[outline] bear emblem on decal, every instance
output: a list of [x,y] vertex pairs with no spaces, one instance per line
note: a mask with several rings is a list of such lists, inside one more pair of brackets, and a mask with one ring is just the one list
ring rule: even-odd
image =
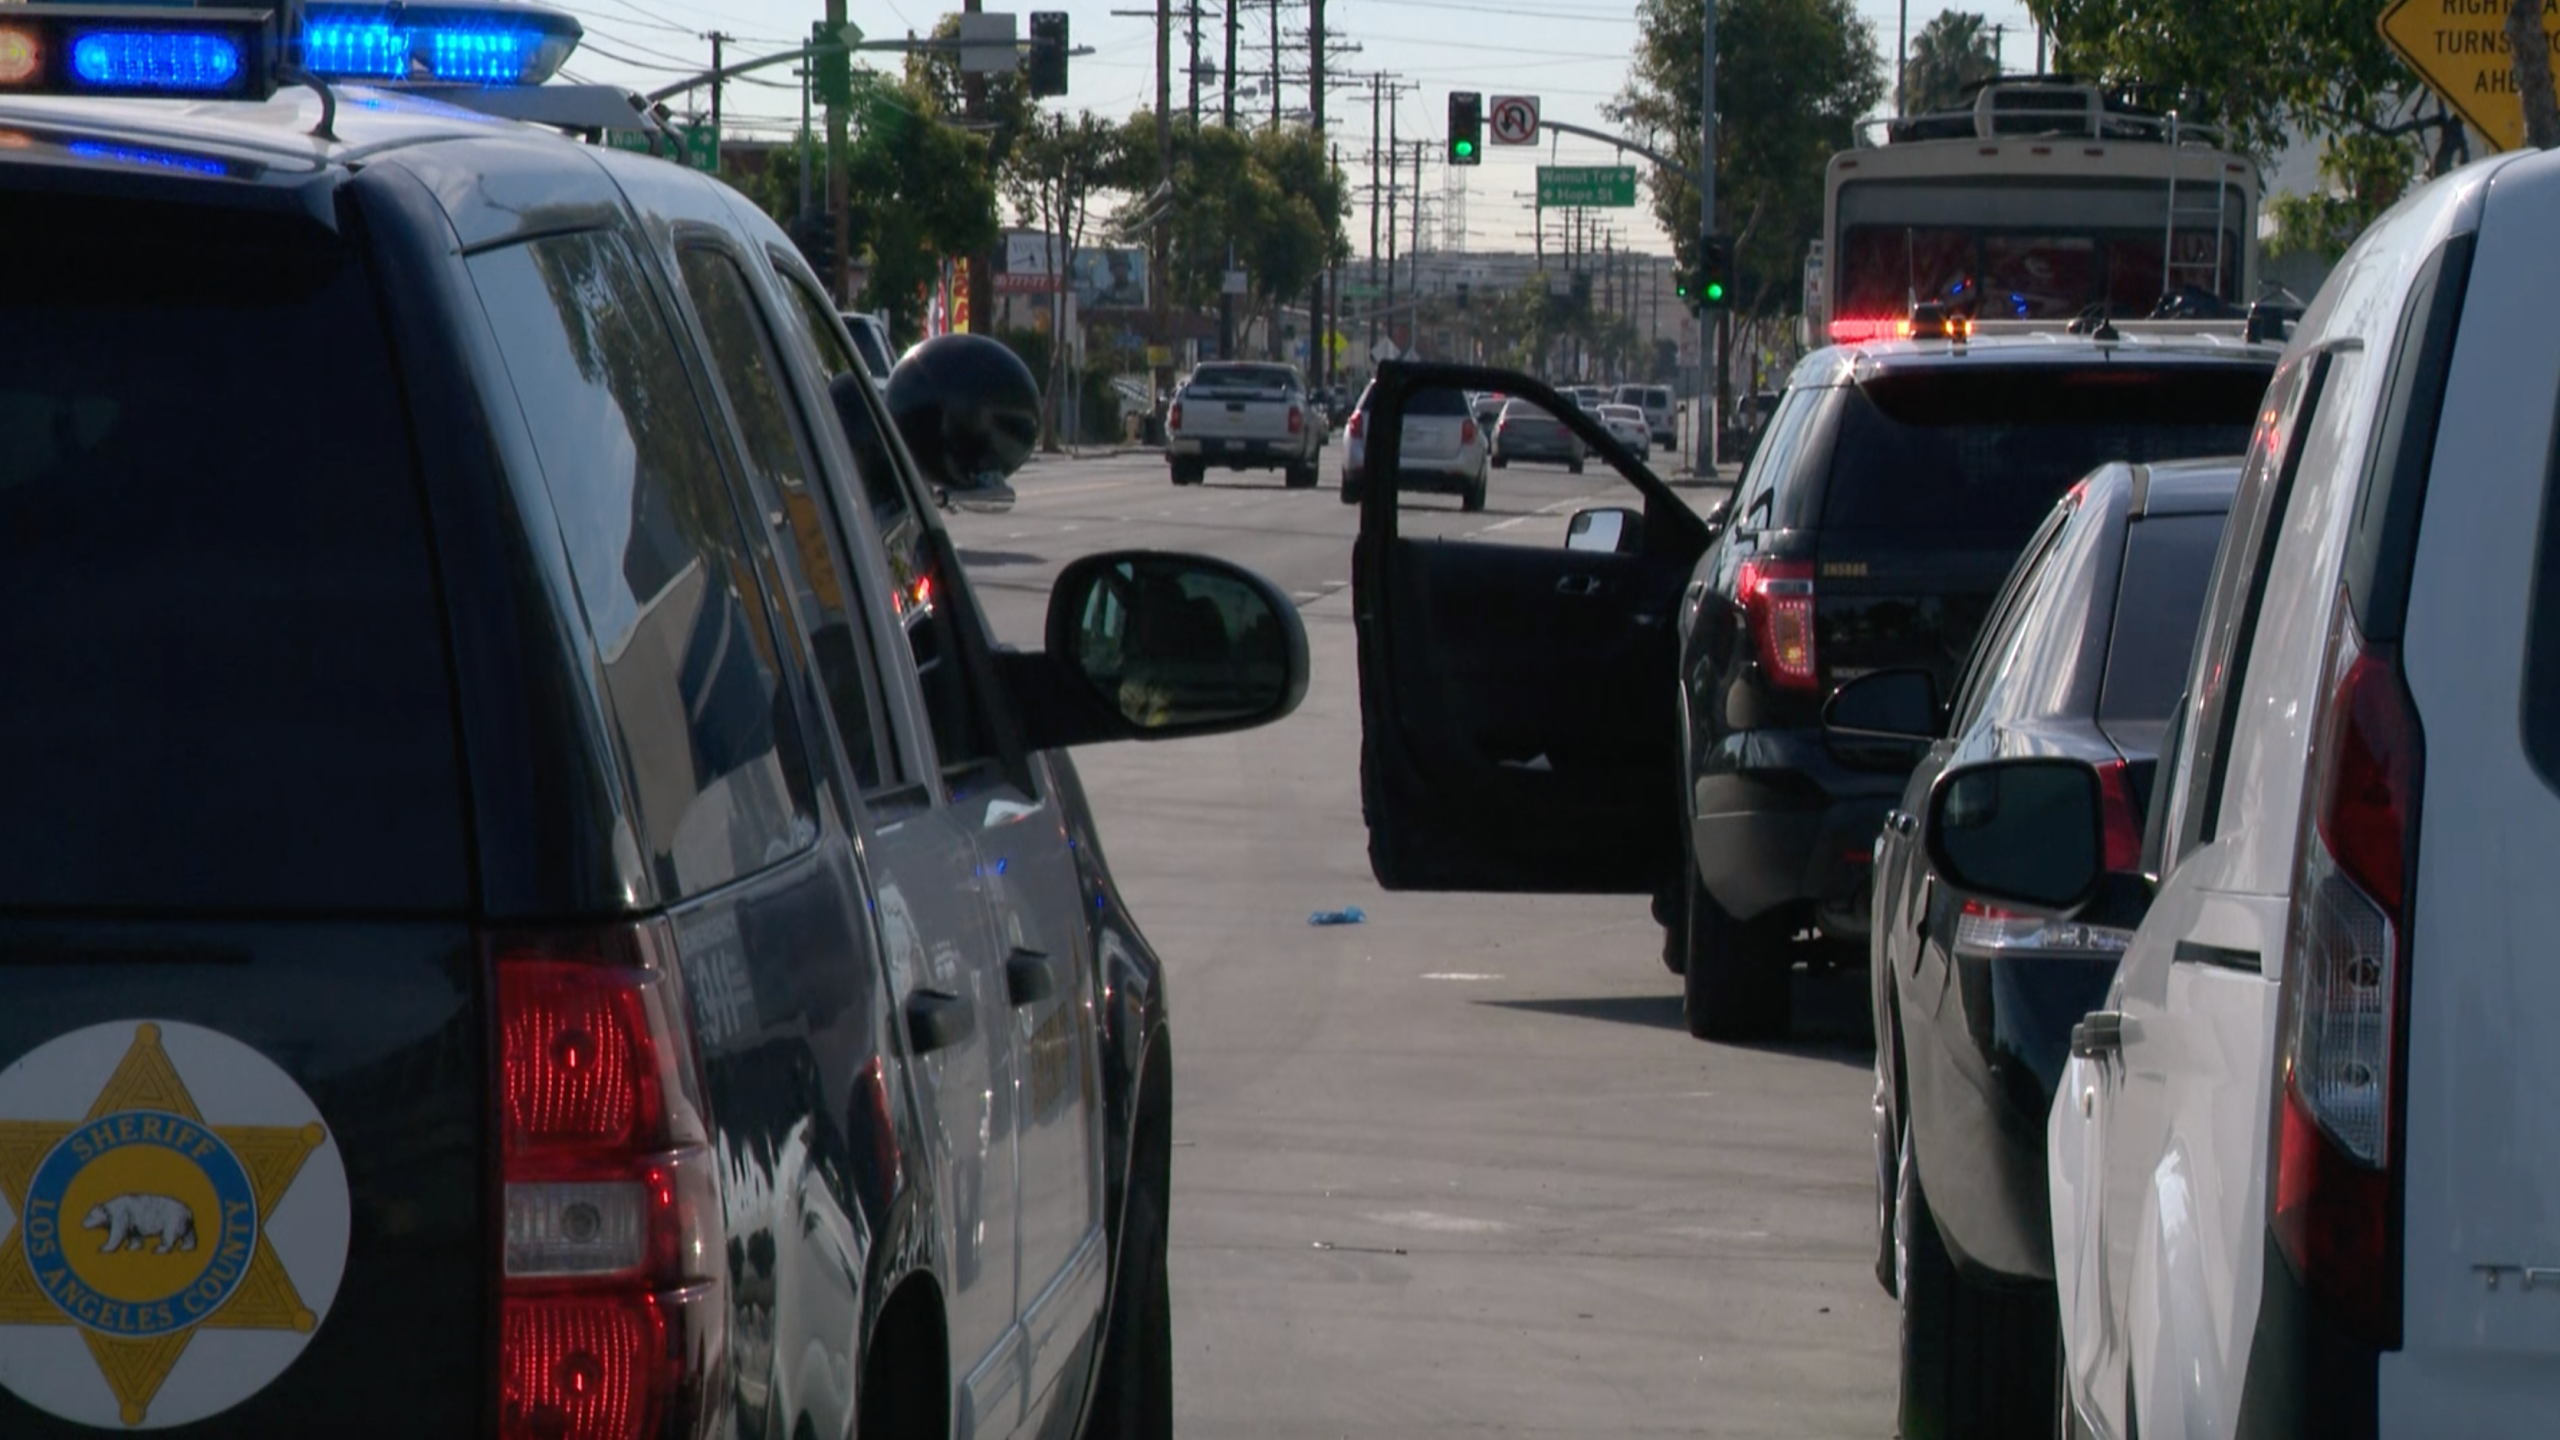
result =
[[81,1222],[84,1229],[109,1231],[100,1253],[110,1253],[156,1241],[151,1252],[165,1255],[173,1250],[192,1251],[197,1246],[193,1211],[181,1201],[167,1196],[147,1194],[124,1194],[110,1198],[91,1208]]

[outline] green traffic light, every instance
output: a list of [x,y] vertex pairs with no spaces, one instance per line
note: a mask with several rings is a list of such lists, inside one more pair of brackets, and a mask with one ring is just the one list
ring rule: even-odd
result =
[[1706,288],[1707,299],[1719,301],[1724,298],[1724,287],[1719,283],[1710,282]]
[[1454,149],[1455,153],[1462,157],[1473,155],[1475,147],[1471,140],[1461,139],[1455,142]]

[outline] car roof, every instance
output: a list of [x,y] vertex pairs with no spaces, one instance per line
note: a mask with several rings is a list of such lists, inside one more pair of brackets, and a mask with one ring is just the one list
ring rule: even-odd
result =
[[2282,352],[2279,345],[2211,334],[2133,334],[2108,341],[2060,332],[1983,336],[1964,343],[1938,340],[1883,340],[1834,345],[1813,352],[1800,362],[1790,377],[1790,387],[1829,387],[1864,382],[1885,374],[1987,368],[2091,366],[2132,363],[2153,366],[2273,365]]
[[[348,168],[381,151],[434,141],[510,134],[541,134],[571,144],[559,134],[413,95],[333,82],[334,110],[327,137],[316,135],[327,104],[315,89],[284,88],[262,101],[175,101],[65,97],[0,97],[0,127],[26,143],[5,150],[12,163],[114,163],[119,157],[146,167],[157,154],[161,171],[186,169],[169,161],[186,156],[231,163],[219,173],[201,166],[191,172],[208,178],[253,183],[267,178],[306,178],[323,170]],[[75,139],[124,143],[131,151],[123,157],[87,149],[75,157],[64,148]]]
[[2126,514],[2131,518],[2226,515],[2234,497],[2243,460],[2237,456],[2140,463],[2110,462],[2091,472],[2078,487],[2084,498],[2101,498],[2119,491],[2130,492]]

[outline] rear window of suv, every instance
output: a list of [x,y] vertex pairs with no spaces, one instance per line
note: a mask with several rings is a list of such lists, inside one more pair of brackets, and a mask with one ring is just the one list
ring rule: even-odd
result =
[[0,906],[225,910],[448,909],[468,903],[468,874],[445,646],[418,481],[389,343],[361,265],[308,225],[53,197],[0,196],[0,272],[30,280],[0,297],[0,751],[10,757],[7,802],[0,806]]
[[1299,384],[1296,374],[1284,367],[1248,365],[1204,365],[1195,370],[1189,382],[1192,386],[1275,390],[1293,388]]
[[1841,407],[1820,521],[1824,529],[1959,532],[1985,547],[2022,545],[2064,490],[2096,466],[2109,461],[2151,462],[2237,453],[2244,448],[2272,366],[2107,364],[2086,366],[1954,367],[1879,376],[1849,388]]

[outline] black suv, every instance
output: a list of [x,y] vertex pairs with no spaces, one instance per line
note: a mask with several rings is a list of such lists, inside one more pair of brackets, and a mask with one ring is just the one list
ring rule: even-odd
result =
[[1382,366],[1374,407],[1384,419],[1430,385],[1499,389],[1548,405],[1645,496],[1640,522],[1612,528],[1619,549],[1543,551],[1490,542],[1397,540],[1391,511],[1367,509],[1353,571],[1362,629],[1364,790],[1374,872],[1390,888],[1651,892],[1693,1034],[1737,1039],[1785,1033],[1791,1016],[1789,970],[1811,932],[1838,954],[1863,954],[1872,845],[1917,756],[1911,744],[1826,735],[1822,707],[1837,684],[1874,670],[1917,666],[1948,688],[2003,577],[2059,494],[2098,464],[2234,453],[2243,447],[2278,351],[2235,338],[2126,336],[2103,334],[1902,341],[1820,350],[1800,364],[1733,499],[1702,520],[1667,486],[1618,456],[1593,419],[1524,375],[1454,366]]
[[782,231],[735,192],[677,165],[374,90],[275,90],[268,14],[26,6],[0,36],[86,75],[219,83],[189,106],[0,96],[0,425],[0,741],[18,761],[0,820],[0,1433],[26,1438],[183,1424],[190,1434],[940,1440],[959,1435],[1169,1435],[1171,1354],[1165,1267],[1171,1071],[1162,971],[1114,890],[1065,743],[1228,730],[1286,714],[1305,687],[1305,639],[1286,597],[1223,562],[1140,551],[1091,556],[1059,577],[1043,654],[996,650],[932,500],[992,485],[1025,455],[1038,397],[1028,372],[984,338],[929,343],[876,387],[821,286]]

